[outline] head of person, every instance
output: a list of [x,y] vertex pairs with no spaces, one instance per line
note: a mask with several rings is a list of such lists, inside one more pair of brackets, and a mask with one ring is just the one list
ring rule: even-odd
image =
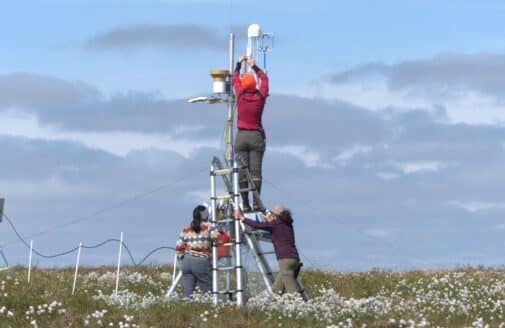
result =
[[202,222],[207,222],[209,217],[209,215],[208,208],[204,205],[199,205],[194,208],[193,213],[193,221],[192,219],[191,225],[192,229],[197,233],[199,233],[201,229],[201,226]]
[[283,221],[287,223],[291,223],[293,221],[291,215],[290,211],[280,204],[275,204],[277,205],[272,206],[265,217],[267,221],[273,221],[278,219]]
[[243,75],[240,81],[241,86],[243,90],[256,90],[256,80],[253,74],[249,73],[247,73]]

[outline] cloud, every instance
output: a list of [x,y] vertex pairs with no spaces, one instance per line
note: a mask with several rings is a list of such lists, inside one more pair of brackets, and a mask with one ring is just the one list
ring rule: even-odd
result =
[[415,110],[427,110],[438,116],[439,119],[453,123],[505,125],[505,113],[503,109],[505,94],[501,87],[505,81],[503,75],[497,73],[505,70],[505,54],[443,54],[435,57],[420,60],[406,61],[394,64],[376,63],[365,64],[334,74],[325,82],[315,84],[307,93],[321,96],[330,99],[339,99],[375,111],[387,108],[393,108],[404,111]]
[[224,34],[222,36],[215,30],[209,27],[191,24],[169,25],[161,25],[146,24],[142,25],[118,27],[96,35],[85,42],[86,48],[94,50],[115,49],[131,49],[156,46],[189,49],[199,49],[222,50],[227,49],[227,40]]
[[352,147],[342,150],[334,159],[334,161],[344,164],[350,160],[351,159],[360,154],[364,154],[368,153],[372,150],[372,146],[354,145]]
[[386,180],[390,180],[398,178],[402,175],[399,174],[390,172],[380,172],[380,171],[376,173],[377,177],[380,177],[378,178],[388,181]]
[[0,98],[0,113],[7,113],[12,116],[35,116],[40,124],[51,125],[65,130],[98,131],[169,133],[182,137],[194,134],[215,135],[221,130],[221,122],[225,120],[224,114],[220,115],[213,111],[207,110],[209,105],[199,105],[189,104],[184,100],[166,100],[155,92],[150,93],[134,92],[122,94],[117,94],[107,97],[94,87],[78,81],[67,81],[49,76],[20,73],[0,76]]
[[187,191],[185,194],[185,199],[196,204],[202,203],[205,202],[209,202],[210,197],[210,193],[209,189],[198,189],[200,190],[195,190]]
[[505,230],[505,224],[500,224],[495,226],[492,228],[495,230],[501,231]]
[[418,92],[426,91],[432,94],[440,94],[449,93],[453,90],[463,89],[473,90],[501,98],[505,95],[502,86],[505,82],[505,76],[496,73],[505,71],[505,54],[463,54],[450,53],[439,55],[429,59],[412,61],[406,61],[396,64],[389,65],[378,63],[369,63],[335,75],[330,79],[333,83],[340,84],[362,79],[368,79],[374,76],[385,77],[391,90],[402,90],[413,89]]
[[331,167],[329,163],[325,163],[321,158],[321,156],[317,152],[311,151],[306,146],[300,145],[286,145],[284,146],[270,146],[268,150],[282,154],[287,154],[292,156],[300,160],[308,167],[312,167],[327,168]]
[[19,107],[35,109],[39,109],[56,110],[65,106],[80,104],[84,104],[89,101],[98,101],[101,97],[99,91],[94,87],[79,81],[72,82],[49,76],[24,73],[14,73],[12,74],[0,75],[0,108]]
[[22,198],[28,201],[33,200],[51,200],[53,201],[74,200],[85,195],[90,195],[96,193],[95,187],[83,185],[75,185],[71,183],[63,181],[60,177],[53,176],[40,181],[26,181],[3,179],[5,180],[0,179],[0,184],[8,197],[13,198]]
[[67,131],[52,127],[41,126],[34,117],[19,118],[0,115],[0,133],[7,136],[27,137],[32,139],[68,141],[78,142],[88,147],[103,150],[118,156],[125,156],[135,150],[154,148],[161,150],[168,150],[173,151],[185,157],[190,157],[190,155],[199,149],[204,147],[217,148],[219,144],[218,139],[193,140],[182,138],[176,138],[166,135],[153,133],[149,134],[145,133],[125,132],[85,132]]
[[464,209],[469,212],[473,213],[483,211],[496,210],[500,210],[500,211],[505,209],[505,203],[503,202],[491,202],[473,201],[465,202],[455,201],[451,201],[447,204],[463,208]]
[[365,234],[372,237],[379,238],[383,238],[388,236],[391,235],[392,231],[393,230],[382,229],[379,228],[375,229],[371,229],[364,231]]
[[418,172],[427,171],[431,171],[435,172],[440,170],[440,169],[445,167],[449,164],[445,163],[439,162],[433,162],[427,161],[429,162],[420,162],[398,163],[394,163],[395,166],[399,167],[401,171],[405,174],[409,174]]

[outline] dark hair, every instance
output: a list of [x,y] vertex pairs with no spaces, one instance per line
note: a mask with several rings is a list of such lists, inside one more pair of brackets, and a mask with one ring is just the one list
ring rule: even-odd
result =
[[206,207],[202,205],[197,205],[193,211],[193,219],[191,223],[191,226],[193,230],[197,233],[199,233],[201,229],[201,220],[202,222],[201,212],[206,210]]
[[280,220],[287,223],[292,223],[293,221],[293,219],[290,210],[286,209],[285,209],[277,216],[279,220]]

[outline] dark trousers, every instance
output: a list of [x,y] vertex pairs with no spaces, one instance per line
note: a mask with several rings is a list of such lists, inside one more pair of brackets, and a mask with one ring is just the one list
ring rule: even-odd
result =
[[[239,129],[235,141],[235,153],[242,157],[245,165],[248,166],[250,172],[259,194],[260,193],[262,181],[262,163],[264,154],[266,147],[266,137],[264,131],[250,130],[243,130]],[[246,174],[242,169],[239,173],[239,182],[242,188],[248,185]],[[248,199],[243,199],[244,203],[248,203]]]

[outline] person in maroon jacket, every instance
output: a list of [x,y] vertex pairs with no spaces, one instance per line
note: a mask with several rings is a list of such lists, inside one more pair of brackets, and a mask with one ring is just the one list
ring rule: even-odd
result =
[[235,217],[240,219],[244,224],[257,229],[262,229],[271,232],[272,236],[272,241],[279,266],[279,271],[276,277],[272,288],[275,293],[281,294],[287,291],[289,293],[299,293],[303,296],[300,286],[296,280],[302,266],[296,246],[293,225],[293,220],[290,211],[286,209],[281,205],[274,205],[263,218],[265,222],[259,222],[247,218],[239,211],[235,211]]
[[[264,71],[260,69],[252,58],[243,56],[238,59],[236,68],[233,74],[233,84],[237,98],[238,113],[237,124],[238,130],[235,141],[235,150],[236,154],[240,155],[249,169],[258,194],[261,192],[262,178],[262,163],[266,145],[266,136],[262,124],[262,115],[269,89],[268,82],[268,78]],[[240,77],[241,64],[245,61],[251,67],[260,81],[259,89],[258,90],[256,80],[253,74],[247,73]],[[251,208],[249,204],[248,191],[244,191],[241,193],[243,204],[243,212],[250,212]],[[249,188],[245,172],[241,171],[239,175],[239,185],[242,190],[246,190]],[[253,211],[265,211],[259,205],[258,199],[254,198]]]

